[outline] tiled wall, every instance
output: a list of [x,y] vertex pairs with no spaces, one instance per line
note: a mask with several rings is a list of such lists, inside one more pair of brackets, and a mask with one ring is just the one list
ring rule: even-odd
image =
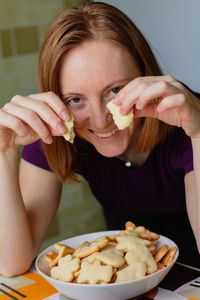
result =
[[[0,107],[4,103],[10,100],[13,95],[17,94],[26,95],[37,92],[37,65],[38,53],[41,43],[43,35],[52,19],[59,13],[65,9],[78,4],[79,0],[74,1],[66,0],[0,0]],[[63,193],[61,204],[57,216],[53,225],[50,230],[49,235],[43,246],[66,237],[86,232],[104,229],[104,221],[102,216],[100,207],[89,191],[86,181],[82,183],[74,186],[65,187]]]
[[14,94],[29,94],[36,91],[37,85],[37,63],[38,53],[43,35],[52,19],[63,10],[80,2],[77,0],[73,1],[67,0],[0,0],[0,104],[7,102]]

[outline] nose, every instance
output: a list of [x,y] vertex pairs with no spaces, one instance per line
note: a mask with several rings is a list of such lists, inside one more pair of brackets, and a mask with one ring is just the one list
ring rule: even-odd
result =
[[91,104],[90,111],[90,121],[93,126],[98,129],[104,129],[112,122],[112,118],[111,114],[110,114],[108,109],[105,104],[97,103],[93,103],[95,104]]

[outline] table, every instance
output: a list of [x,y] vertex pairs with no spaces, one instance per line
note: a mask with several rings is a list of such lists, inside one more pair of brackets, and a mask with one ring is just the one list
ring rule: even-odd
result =
[[[146,295],[141,296],[131,300],[145,300],[149,299],[162,300],[183,300],[187,299],[192,300],[200,300],[200,269],[178,263],[176,263],[158,287]],[[59,294],[52,286],[37,273],[35,268],[33,267],[30,272],[25,273],[24,275],[18,276],[11,278],[7,278],[0,276],[0,300],[6,300],[10,299],[15,300],[19,300],[23,299],[30,300],[40,300],[44,299],[49,300],[72,300]],[[193,298],[189,298],[189,296],[193,296]]]

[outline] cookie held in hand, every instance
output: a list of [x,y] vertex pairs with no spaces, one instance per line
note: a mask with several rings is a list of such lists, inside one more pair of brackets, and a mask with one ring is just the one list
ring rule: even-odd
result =
[[115,123],[119,130],[122,130],[130,126],[130,125],[133,121],[133,116],[134,118],[133,112],[131,111],[126,115],[122,115],[120,112],[120,106],[115,105],[113,102],[114,101],[111,101],[107,103],[107,106],[113,117],[113,119]]
[[65,125],[67,129],[67,132],[64,134],[63,135],[64,138],[71,143],[75,142],[74,141],[75,136],[74,127],[74,119],[72,115],[71,118],[69,120],[65,121]]

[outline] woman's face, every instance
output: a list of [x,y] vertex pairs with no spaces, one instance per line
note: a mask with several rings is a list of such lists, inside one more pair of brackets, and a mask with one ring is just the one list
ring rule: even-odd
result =
[[75,131],[78,136],[88,141],[103,155],[109,157],[117,156],[123,154],[127,148],[133,135],[134,129],[138,120],[136,119],[132,125],[124,130],[119,131],[114,123],[111,115],[105,105],[129,82],[141,74],[133,58],[128,51],[114,43],[105,41],[89,41],[84,43],[69,51],[63,59],[60,74],[60,86],[62,97],[71,113],[73,114],[75,122]]

